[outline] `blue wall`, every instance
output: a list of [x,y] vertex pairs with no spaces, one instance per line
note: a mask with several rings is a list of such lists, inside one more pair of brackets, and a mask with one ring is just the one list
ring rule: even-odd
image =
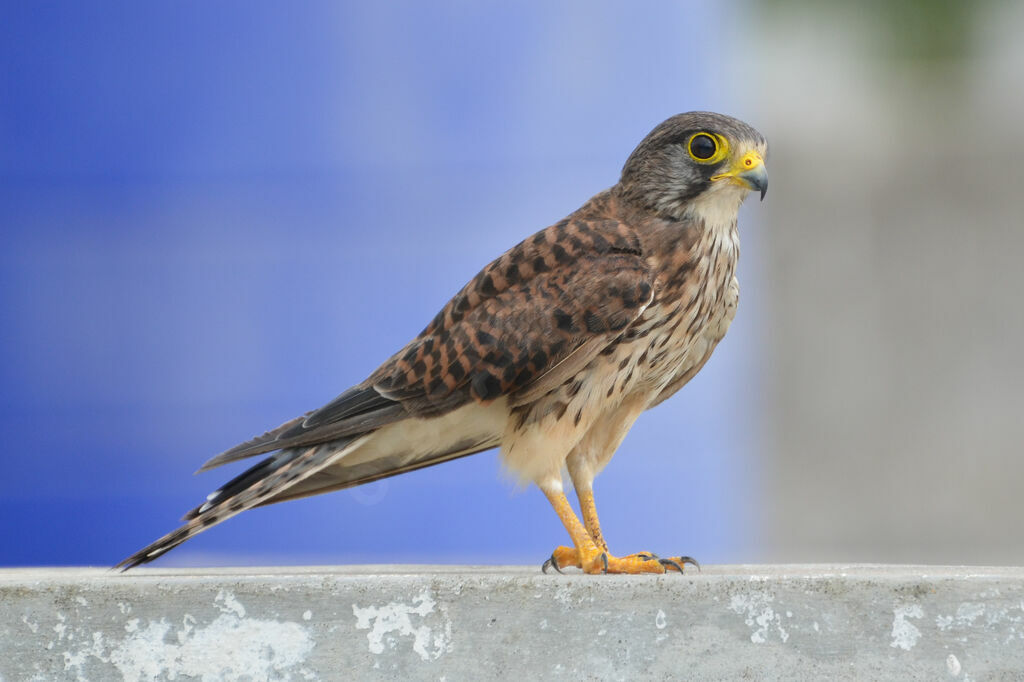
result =
[[[705,107],[737,114],[721,60],[737,21],[718,3],[417,3],[394,3],[5,3],[0,15],[0,226],[0,433],[4,434],[0,488],[0,564],[111,564],[173,527],[178,517],[243,465],[194,477],[190,474],[211,455],[327,400],[362,378],[422,328],[444,302],[486,262],[535,230],[556,221],[615,180],[624,158],[653,125],[679,111]],[[347,562],[539,562],[567,538],[538,490],[517,491],[491,452],[358,489],[248,512],[198,537],[161,561],[167,564]],[[701,376],[673,400],[641,419],[596,488],[607,536],[617,552],[689,553],[710,562],[756,558],[756,540],[746,522],[756,502],[749,400],[753,330],[743,306],[733,332]]]

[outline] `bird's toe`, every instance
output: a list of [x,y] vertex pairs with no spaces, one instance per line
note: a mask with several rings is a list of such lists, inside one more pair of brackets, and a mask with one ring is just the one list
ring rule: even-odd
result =
[[542,564],[542,572],[547,573],[548,568],[552,568],[559,573],[563,573],[562,569],[566,567],[581,567],[581,563],[579,554],[575,548],[560,546],[554,550],[549,558]]

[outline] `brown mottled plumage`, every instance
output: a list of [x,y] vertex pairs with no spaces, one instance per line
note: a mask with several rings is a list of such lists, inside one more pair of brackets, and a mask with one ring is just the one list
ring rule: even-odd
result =
[[[567,218],[518,244],[485,268],[450,300],[423,332],[362,382],[322,407],[212,458],[202,470],[247,457],[278,451],[223,486],[184,517],[186,524],[121,562],[124,569],[150,561],[205,529],[251,507],[354,486],[500,446],[505,464],[521,478],[535,482],[550,499],[573,539],[573,548],[559,547],[544,566],[576,565],[588,572],[663,572],[668,568],[681,570],[688,557],[661,560],[651,555],[611,556],[602,538],[591,491],[592,478],[606,465],[637,416],[676,392],[704,365],[734,316],[739,293],[734,274],[739,248],[736,226],[737,209],[750,189],[766,190],[764,137],[744,123],[718,114],[696,112],[675,116],[654,129],[627,160],[619,183],[599,194]],[[577,520],[562,492],[562,469],[567,467],[580,499],[584,523]]]

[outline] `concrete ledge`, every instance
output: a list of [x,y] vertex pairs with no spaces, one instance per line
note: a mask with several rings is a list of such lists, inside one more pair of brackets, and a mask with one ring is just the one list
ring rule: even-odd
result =
[[100,569],[0,569],[0,680],[294,679],[309,680],[396,678],[461,680],[521,676],[527,679],[600,679],[795,680],[1024,680],[1024,569],[879,566],[716,566],[694,574],[651,577],[544,575],[535,567],[362,566],[186,570],[139,569],[123,575]]

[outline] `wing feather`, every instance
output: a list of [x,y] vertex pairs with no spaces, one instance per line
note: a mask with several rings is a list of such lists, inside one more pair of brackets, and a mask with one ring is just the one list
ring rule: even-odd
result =
[[197,472],[205,471],[233,461],[286,448],[311,445],[371,431],[399,420],[407,416],[401,404],[383,397],[374,388],[357,386],[348,390],[323,407],[290,420],[276,428],[228,450],[207,461]]

